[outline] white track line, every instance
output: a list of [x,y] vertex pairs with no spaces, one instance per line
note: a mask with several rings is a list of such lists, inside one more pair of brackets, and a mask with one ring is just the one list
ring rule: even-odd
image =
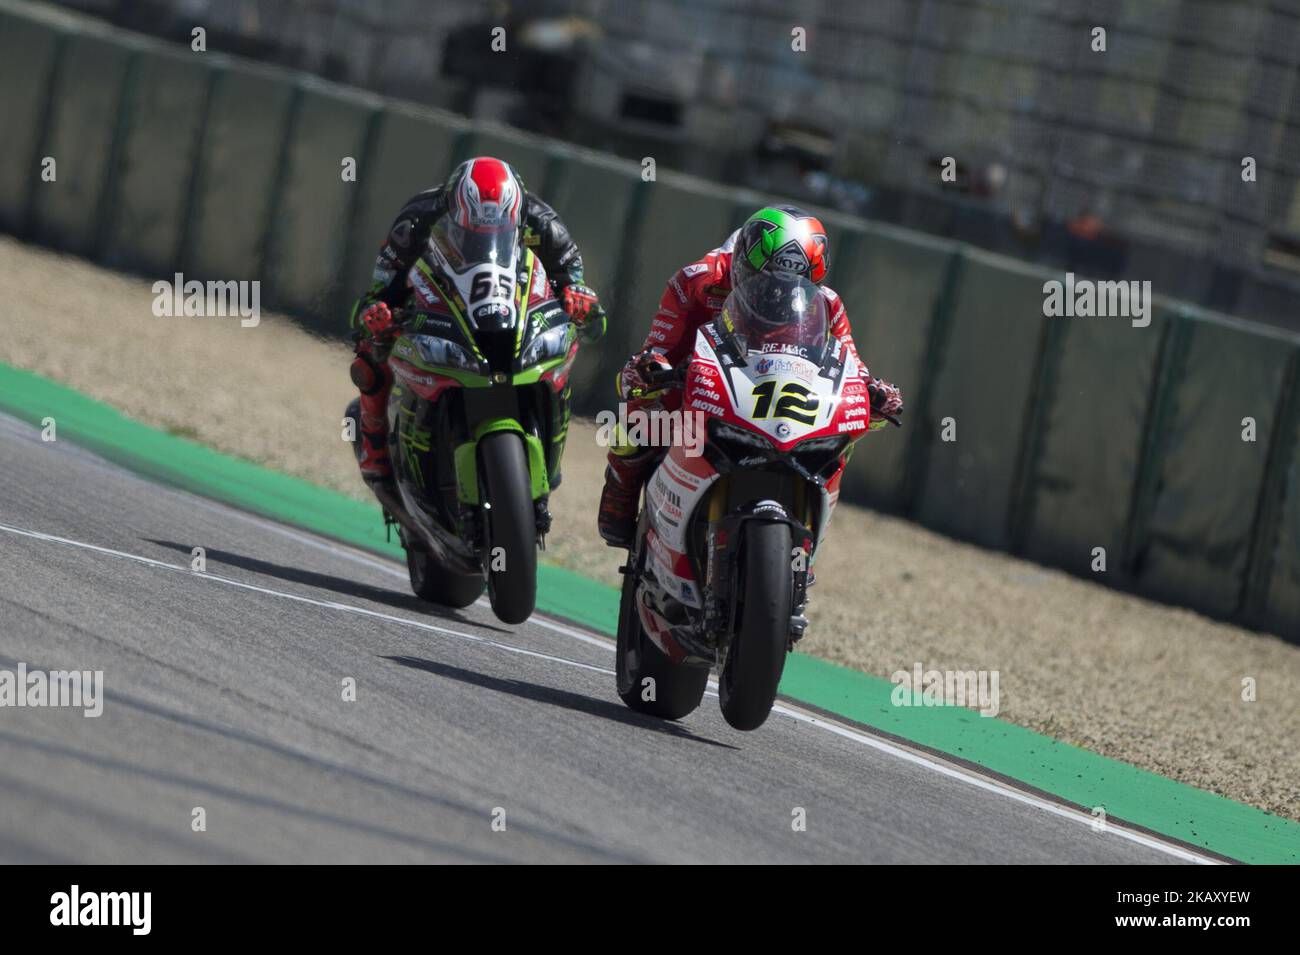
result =
[[[177,565],[131,553],[0,523],[0,531],[36,540],[72,546],[209,581],[306,604],[372,618],[461,639],[496,649],[612,676],[613,670],[496,641],[485,637],[339,602],[320,600],[263,587],[214,574],[191,571],[188,565]],[[878,737],[782,703],[775,704],[773,712],[812,726],[988,792],[1003,796],[1093,829],[1096,820],[1091,815],[1032,794]],[[394,565],[343,546],[195,496],[209,509],[219,510],[306,545],[404,579],[408,576]],[[1108,822],[1101,834],[1110,834],[1184,861],[1200,864],[1214,864],[1218,861],[1142,833]],[[536,613],[529,622],[612,653],[614,644],[608,639],[584,632]],[[710,680],[711,695],[716,695],[716,683]]]
[[516,654],[538,658],[573,667],[613,676],[613,670],[496,641],[481,636],[340,602],[316,599],[256,585],[211,573],[194,571],[187,565],[178,565],[89,543],[0,524],[0,531],[32,539],[71,546],[161,569],[177,572],[189,576],[292,601],[367,617],[456,638]]

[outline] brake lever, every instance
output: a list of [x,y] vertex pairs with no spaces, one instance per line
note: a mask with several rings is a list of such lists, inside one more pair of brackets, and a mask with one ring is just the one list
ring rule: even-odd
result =
[[883,413],[884,412],[875,411],[875,413],[882,417],[896,427],[902,427],[901,420],[895,416]]
[[627,397],[632,400],[638,400],[654,398],[664,394],[669,389],[665,386],[656,386],[651,388],[633,388]]
[[641,399],[655,397],[661,395],[673,387],[684,384],[687,370],[683,367],[672,369],[660,375],[653,375],[646,388],[633,388],[629,397],[635,399]]

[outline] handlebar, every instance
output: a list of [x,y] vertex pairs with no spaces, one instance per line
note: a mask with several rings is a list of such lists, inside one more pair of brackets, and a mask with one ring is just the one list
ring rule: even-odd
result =
[[660,387],[683,383],[686,376],[686,370],[685,366],[673,368],[664,368],[660,366],[648,366],[641,370],[642,377],[648,385]]
[[638,371],[645,383],[643,387],[633,388],[627,396],[630,399],[642,399],[656,396],[668,389],[683,384],[686,376],[686,366],[666,368],[656,363],[646,362],[638,364]]

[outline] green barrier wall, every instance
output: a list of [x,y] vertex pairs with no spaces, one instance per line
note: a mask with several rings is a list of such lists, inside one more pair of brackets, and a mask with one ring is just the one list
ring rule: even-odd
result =
[[[908,402],[904,428],[868,435],[851,464],[844,497],[909,515],[948,535],[1020,553],[1083,575],[1271,630],[1300,643],[1300,339],[1164,303],[1147,329],[1134,329],[1125,319],[1045,319],[1042,283],[1056,276],[967,247],[831,214],[831,283],[844,298],[860,349],[872,372],[901,384]],[[383,100],[277,68],[139,38],[78,15],[0,0],[0,229],[156,279],[180,270],[198,278],[263,280],[262,305],[290,311],[322,333],[342,335],[350,299],[367,286],[374,253],[402,201],[443,178],[453,162],[478,153],[499,154],[517,167],[530,186],[563,212],[613,318],[606,342],[584,351],[574,378],[576,409],[589,413],[612,405],[614,372],[643,341],[664,286],[678,268],[719,244],[766,197],[659,170],[657,181],[643,182],[639,165],[502,128]],[[57,182],[41,183],[39,157],[57,159]],[[1107,548],[1106,576],[1089,568],[1096,546]],[[1256,442],[1241,441],[1242,417],[1256,419]],[[343,157],[357,160],[357,181],[342,180]],[[945,416],[956,420],[956,441],[940,440]]]
[[[1043,315],[1043,284],[1050,276],[1017,262],[966,249],[959,264],[950,313],[932,330],[931,356],[927,358],[928,395],[921,395],[919,421],[913,417],[909,467],[916,468],[919,497],[911,504],[914,512],[925,524],[985,546],[1003,548],[1010,544],[1012,510],[1024,430],[1030,407],[1039,347],[1048,325]],[[944,440],[945,419],[953,419],[955,440]]]
[[917,236],[895,229],[869,224],[846,229],[838,245],[833,245],[831,267],[827,280],[844,299],[858,350],[872,374],[897,384],[904,394],[906,426],[902,429],[886,428],[859,441],[850,463],[844,486],[845,499],[900,512],[908,501],[905,485],[907,450],[914,429],[912,419],[928,380],[925,364],[936,312],[957,248],[954,244]]
[[[344,316],[346,259],[355,213],[368,173],[366,159],[369,139],[382,102],[375,96],[350,92],[303,77],[289,111],[289,131],[271,207],[263,303],[295,311],[319,332],[339,332]],[[343,180],[345,157],[356,161],[356,181]]]
[[[4,144],[0,151],[0,229],[16,234],[25,233],[29,204],[36,184],[53,187],[40,181],[41,140],[46,128],[47,100],[60,34],[43,23],[35,23],[0,8],[0,61],[6,81],[0,84],[0,129],[4,129]],[[23,82],[9,81],[8,77],[24,77]]]
[[[1173,360],[1182,364],[1159,425],[1161,446],[1154,472],[1155,490],[1148,515],[1139,515],[1136,523],[1144,532],[1129,557],[1142,591],[1219,615],[1232,615],[1240,607],[1282,380],[1296,346],[1202,317],[1187,320],[1187,340]],[[1256,420],[1256,441],[1244,441],[1242,418]]]
[[[181,261],[183,272],[220,279],[249,280],[263,277],[264,244],[283,150],[287,120],[296,88],[291,74],[258,66],[232,65],[222,59],[206,111],[207,122],[194,185],[193,218],[186,229]],[[230,215],[232,209],[240,210],[240,215]]]
[[178,261],[183,230],[190,217],[189,208],[213,71],[207,59],[162,51],[152,51],[138,57],[119,119],[122,132],[116,172],[109,197],[111,210],[103,256],[105,264],[135,271],[164,274]]
[[1295,642],[1300,642],[1297,623],[1300,619],[1300,528],[1300,468],[1297,464],[1296,450],[1300,445],[1300,376],[1293,365],[1288,394],[1284,398],[1278,435],[1283,445],[1277,449],[1280,466],[1270,468],[1274,483],[1272,506],[1262,514],[1259,524],[1258,557],[1247,583],[1256,585],[1253,604],[1248,605],[1249,620],[1281,634]]
[[566,225],[582,239],[582,250],[587,280],[597,288],[610,288],[618,278],[618,270],[623,258],[626,236],[634,224],[635,198],[641,182],[633,166],[598,153],[557,144],[550,151],[554,171],[546,197],[548,202],[563,210]]
[[[37,169],[29,169],[33,216],[30,235],[41,243],[76,254],[97,258],[102,247],[102,231],[111,212],[108,199],[123,89],[128,77],[128,66],[142,45],[85,34],[70,34],[64,43],[53,78],[48,133],[42,151],[57,161],[57,181],[49,183],[40,181]],[[5,63],[5,85],[15,81]]]
[[1040,418],[1033,433],[1038,452],[1030,464],[1024,502],[1022,550],[1030,557],[1091,576],[1094,547],[1105,549],[1106,574],[1123,576],[1131,508],[1143,454],[1144,426],[1169,317],[1162,312],[1153,315],[1150,326],[1138,329],[1122,319],[1054,320],[1055,337],[1040,376]]

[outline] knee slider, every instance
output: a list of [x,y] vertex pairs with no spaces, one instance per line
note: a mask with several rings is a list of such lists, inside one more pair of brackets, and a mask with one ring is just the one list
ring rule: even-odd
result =
[[383,384],[384,379],[380,371],[370,357],[366,355],[358,355],[350,365],[350,375],[353,383],[363,395],[372,395],[379,391]]

